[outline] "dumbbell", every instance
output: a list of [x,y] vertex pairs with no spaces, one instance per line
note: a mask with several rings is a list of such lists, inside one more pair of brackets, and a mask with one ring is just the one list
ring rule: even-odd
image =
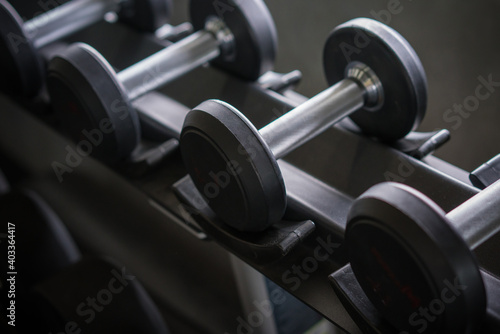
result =
[[221,101],[211,100],[204,102],[188,113],[182,130],[180,145],[185,165],[197,188],[213,210],[223,221],[240,231],[261,231],[281,218],[286,207],[286,193],[281,173],[276,160],[324,131],[348,115],[369,136],[374,136],[384,141],[392,141],[404,136],[418,125],[425,112],[427,99],[425,74],[421,63],[412,47],[399,33],[379,22],[364,18],[358,18],[343,24],[334,29],[327,40],[324,51],[324,67],[327,79],[332,86],[259,130],[255,128],[247,118],[235,108]]
[[190,0],[191,17],[194,28],[200,30],[118,73],[114,71],[106,60],[94,49],[81,43],[70,46],[64,53],[55,57],[49,64],[47,84],[54,108],[58,113],[64,128],[76,142],[80,141],[83,131],[97,131],[103,121],[111,124],[112,130],[103,132],[103,143],[94,147],[93,155],[104,160],[115,161],[129,156],[137,145],[140,137],[139,119],[136,111],[132,108],[131,101],[148,92],[210,61],[215,65],[248,80],[254,80],[272,68],[275,56],[277,40],[275,27],[270,13],[262,0],[248,0],[235,2],[228,0],[213,1]]
[[166,24],[171,10],[171,0],[74,0],[67,2],[28,21],[24,22],[14,8],[6,0],[0,0],[0,63],[2,67],[1,88],[9,93],[30,96],[37,94],[42,86],[44,77],[43,62],[39,54],[38,50],[47,45],[70,35],[103,19],[106,13],[113,12],[118,12],[122,20],[142,30],[153,32],[161,26]]
[[345,241],[348,246],[352,269],[360,285],[372,303],[396,329],[413,333],[473,333],[480,325],[486,311],[486,292],[479,268],[472,250],[477,247],[500,230],[500,183],[498,181],[446,214],[433,201],[413,188],[397,183],[383,183],[372,187],[355,201],[349,213],[345,236]]

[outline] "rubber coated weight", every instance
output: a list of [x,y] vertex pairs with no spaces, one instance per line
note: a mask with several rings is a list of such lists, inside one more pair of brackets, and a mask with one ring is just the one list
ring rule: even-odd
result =
[[43,67],[42,62],[35,47],[25,33],[23,27],[24,22],[17,14],[14,8],[5,0],[0,0],[0,66],[2,74],[0,77],[0,89],[11,94],[16,94],[21,93],[22,95],[29,96],[36,94],[42,85],[43,81]]
[[234,36],[235,48],[235,52],[234,59],[226,60],[222,56],[212,62],[214,65],[245,79],[250,80],[256,80],[263,74],[273,68],[277,50],[277,31],[270,13],[265,4],[262,0],[250,1],[216,0],[217,1],[195,0],[190,0],[190,13],[193,26],[197,30],[204,29],[208,17],[220,17],[224,22]]
[[[408,186],[394,183],[382,183],[371,188],[355,201],[349,214],[345,237],[348,248],[352,268],[359,283],[372,303],[396,329],[413,333],[469,333],[473,327],[479,323],[485,313],[486,301],[485,289],[475,257],[463,240],[453,228],[442,210],[428,198]],[[424,317],[423,312],[428,312],[432,321]]]
[[416,53],[406,40],[397,32],[391,28],[374,20],[363,18],[359,18],[347,22],[335,28],[329,36],[324,49],[324,69],[328,83],[331,85],[345,78],[345,72],[349,63],[360,62],[369,66],[377,75],[381,82],[384,89],[384,98],[383,105],[375,111],[364,108],[352,114],[350,118],[362,129],[363,133],[387,141],[393,141],[403,137],[419,125],[425,114],[427,103],[427,82],[424,69]]
[[388,141],[392,141],[403,137],[418,126],[423,118],[427,107],[427,81],[423,67],[416,53],[406,40],[395,30],[374,20],[363,18],[359,18],[347,22],[335,28],[328,38],[324,50],[324,67],[328,83],[331,85],[345,78],[345,70],[348,64],[357,61],[361,62],[367,65],[376,73],[384,88],[384,103],[376,113],[365,108],[355,113],[349,117],[362,128],[363,133]]
[[[231,106],[220,101],[210,100],[202,103],[187,115],[182,132],[182,149],[197,147],[196,154],[189,154],[183,151],[184,163],[199,190],[207,200],[210,206],[223,220],[239,230],[259,231],[264,229],[283,216],[286,205],[286,196],[284,183],[275,158],[259,134],[257,129],[237,110]],[[204,124],[203,131],[199,128],[198,124]]]
[[60,113],[61,121],[65,125],[65,129],[75,143],[89,142],[92,155],[107,162],[112,162],[127,157],[138,144],[140,136],[140,127],[138,115],[133,110],[129,100],[123,88],[117,80],[116,74],[107,61],[94,49],[82,43],[72,45],[59,56],[55,57],[49,65],[47,83],[53,103],[54,109],[65,111]]

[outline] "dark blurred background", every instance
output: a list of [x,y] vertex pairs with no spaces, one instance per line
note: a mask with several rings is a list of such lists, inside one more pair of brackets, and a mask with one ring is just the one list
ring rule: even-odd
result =
[[[371,17],[386,23],[401,33],[412,45],[422,60],[428,78],[429,100],[427,114],[419,130],[428,131],[440,128],[450,129],[452,140],[437,152],[436,156],[470,171],[500,152],[498,124],[500,120],[500,86],[478,105],[474,105],[476,88],[480,83],[478,76],[487,79],[491,75],[494,82],[500,82],[500,1],[489,0],[479,1],[454,1],[376,0],[349,1],[331,0],[266,0],[277,26],[279,37],[279,51],[276,70],[283,72],[298,69],[303,72],[303,80],[296,90],[308,96],[313,96],[326,87],[322,66],[323,45],[329,33],[335,26],[355,17]],[[187,0],[175,0],[174,25],[187,19]],[[460,105],[465,102],[470,104],[467,118],[452,110],[455,104]],[[486,94],[484,88],[480,93]]]

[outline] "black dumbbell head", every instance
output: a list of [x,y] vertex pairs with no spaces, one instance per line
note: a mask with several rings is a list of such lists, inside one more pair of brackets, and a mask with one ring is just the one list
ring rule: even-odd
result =
[[[486,306],[485,288],[475,258],[463,240],[452,227],[441,209],[427,197],[410,187],[395,183],[382,183],[371,188],[356,200],[350,211],[345,237],[348,246],[351,265],[357,279],[370,300],[389,322],[399,330],[411,333],[424,332],[423,327],[426,326],[425,333],[470,333],[484,315]],[[429,319],[425,318],[424,312],[429,313]]]
[[229,225],[240,231],[261,231],[282,217],[286,206],[286,193],[281,173],[275,158],[257,130],[246,117],[233,107],[221,101],[210,100],[202,103],[187,115],[181,135],[181,150],[185,165],[197,188],[217,215]]
[[1,90],[14,95],[32,96],[38,93],[43,82],[43,75],[42,61],[30,39],[26,34],[23,27],[24,23],[15,10],[6,0],[0,0],[0,67],[1,71],[0,80],[0,86]]
[[119,12],[119,16],[120,20],[140,30],[154,32],[161,27],[169,22],[169,20],[172,10],[173,5],[172,0],[131,0],[125,2]]
[[273,68],[277,49],[277,34],[274,22],[265,4],[262,0],[243,0],[245,1],[223,0],[210,1],[204,0],[190,0],[190,12],[192,24],[196,30],[204,29],[207,20],[213,17],[218,17],[223,20],[234,36],[236,53],[234,60],[226,61],[222,56],[212,62],[213,64],[230,72],[244,79],[251,80],[256,80],[263,74]]
[[364,18],[359,18],[347,22],[335,28],[329,36],[324,49],[324,69],[328,83],[332,85],[344,79],[346,74],[346,69],[350,63],[357,62],[363,63],[372,69],[381,81],[384,93],[384,101],[382,106],[375,112],[371,110],[362,109],[351,115],[351,119],[359,126],[366,135],[373,136],[385,141],[393,141],[401,138],[418,126],[423,118],[427,107],[427,84],[424,69],[415,51],[405,39],[397,32],[391,28],[375,20]]
[[[63,127],[77,144],[85,141],[90,143],[92,148],[92,155],[104,161],[111,162],[127,157],[138,144],[140,136],[140,129],[138,115],[132,107],[123,86],[118,82],[115,72],[104,58],[93,48],[83,43],[75,43],[61,54],[51,60],[48,70],[47,86],[51,97],[54,109],[59,115]],[[109,124],[113,125],[110,131]]]

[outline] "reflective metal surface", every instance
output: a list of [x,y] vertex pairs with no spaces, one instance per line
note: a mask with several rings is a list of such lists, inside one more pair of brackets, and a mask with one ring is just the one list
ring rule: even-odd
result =
[[103,19],[106,13],[119,10],[119,0],[78,0],[76,1],[70,1],[36,17],[24,23],[24,28],[27,36],[32,39],[35,47],[40,48],[51,43],[80,30],[85,27],[97,22]]
[[264,127],[259,131],[277,159],[285,156],[296,148],[302,145],[322,132],[329,128],[335,123],[363,106],[365,93],[363,89],[354,81],[350,79],[346,79],[331,87]]
[[211,60],[217,57],[220,53],[218,40],[210,33],[203,31],[199,31],[162,50],[118,73],[118,79],[124,86],[128,92],[129,99],[132,100],[173,80],[183,74],[206,63]]
[[500,181],[498,181],[482,191],[458,207],[447,214],[447,218],[452,222],[454,226],[459,232],[471,249],[473,249],[480,245],[485,241],[489,239],[500,230]]

